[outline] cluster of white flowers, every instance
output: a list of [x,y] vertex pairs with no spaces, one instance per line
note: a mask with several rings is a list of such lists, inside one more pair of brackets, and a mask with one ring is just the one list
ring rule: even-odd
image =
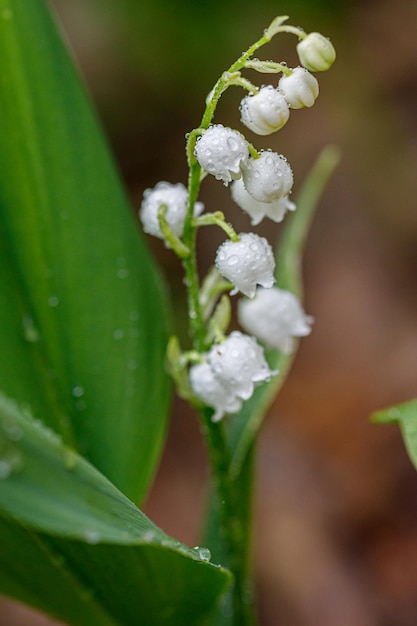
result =
[[[220,245],[215,256],[215,265],[219,273],[232,284],[231,295],[241,292],[247,299],[241,300],[238,306],[239,323],[251,336],[235,331],[223,340],[218,340],[189,370],[189,381],[195,396],[215,410],[213,420],[220,420],[225,413],[235,413],[252,394],[256,384],[266,381],[277,372],[270,371],[261,347],[255,337],[268,346],[289,354],[293,349],[293,338],[308,335],[311,329],[312,318],[305,314],[296,296],[290,292],[274,288],[275,259],[271,246],[265,238],[250,232],[232,236]],[[231,183],[231,194],[235,203],[250,216],[252,225],[256,225],[265,217],[280,223],[288,211],[294,211],[296,207],[290,199],[293,183],[292,169],[284,156],[270,150],[256,151],[240,132],[217,123],[196,131],[197,138],[193,149],[193,156],[202,170],[220,180],[227,186]],[[302,66],[293,68],[271,62],[264,62],[264,68],[275,66],[282,75],[276,86],[248,87],[250,93],[243,98],[240,105],[241,120],[244,126],[259,135],[268,135],[281,129],[290,118],[290,110],[312,106],[320,93],[318,82],[311,72],[323,71],[329,68],[335,59],[335,51],[330,41],[318,33],[305,34],[300,31],[300,40],[296,48]],[[145,191],[140,214],[145,232],[164,239],[168,228],[175,237],[181,240],[189,206],[188,193],[183,185],[163,182]],[[193,218],[198,218],[204,207],[198,201],[193,208]],[[263,61],[252,61],[252,69],[262,66]],[[207,100],[207,107],[211,104],[214,94],[214,89]],[[173,248],[176,240],[171,236],[170,240]]]
[[190,367],[190,382],[195,394],[208,405],[216,409],[212,420],[217,421],[221,419],[225,413],[234,413],[240,410],[243,401],[249,399],[253,392],[255,384],[269,380],[277,372],[270,370],[264,356],[263,350],[254,338],[237,331],[233,331],[222,343],[215,343],[207,354],[202,355],[203,361]]

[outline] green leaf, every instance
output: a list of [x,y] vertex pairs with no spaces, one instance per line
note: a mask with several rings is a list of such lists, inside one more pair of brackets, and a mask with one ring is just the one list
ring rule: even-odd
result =
[[203,551],[188,548],[165,534],[88,462],[63,445],[59,437],[40,423],[24,416],[14,403],[0,395],[0,592],[26,602],[75,626],[135,626],[201,624],[204,616],[211,611],[217,599],[229,582],[230,576],[226,571],[207,562],[207,556]]
[[[287,218],[279,245],[276,252],[277,266],[276,274],[277,284],[280,288],[291,291],[301,298],[302,290],[301,259],[306,239],[317,204],[340,158],[339,151],[333,147],[327,147],[320,154],[297,199],[297,210]],[[244,403],[241,411],[230,420],[230,429],[229,433],[233,455],[230,470],[231,477],[235,479],[239,474],[246,456],[254,441],[269,408],[283,384],[287,376],[296,353],[296,347],[291,355],[286,355],[276,350],[269,350],[266,354],[271,368],[279,371],[278,375],[273,377],[270,382],[259,387],[248,401]]]
[[392,406],[383,410],[374,413],[370,418],[377,423],[397,423],[400,428],[409,457],[415,468],[417,469],[417,398],[398,405]]
[[167,304],[161,280],[138,233],[132,213],[90,105],[43,1],[21,2],[0,0],[0,55],[3,61],[0,76],[0,245],[3,253],[0,271],[0,387],[9,395],[30,405],[33,413],[39,416],[133,499],[142,498],[152,477],[164,437],[169,400],[169,384],[163,366],[167,334]]

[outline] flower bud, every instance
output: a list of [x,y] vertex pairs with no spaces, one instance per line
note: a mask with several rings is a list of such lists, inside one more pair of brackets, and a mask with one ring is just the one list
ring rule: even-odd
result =
[[274,152],[270,151],[262,151],[258,159],[250,159],[247,165],[242,170],[243,179],[246,190],[254,199],[260,202],[269,203],[286,196],[290,193],[293,183],[293,176],[292,171],[285,157]]
[[[144,231],[163,240],[163,235],[160,229],[158,218],[158,211],[161,205],[166,205],[167,209],[165,218],[171,229],[178,237],[182,236],[187,209],[188,194],[186,189],[182,183],[172,184],[161,180],[153,189],[146,189],[143,195],[143,200],[141,205],[140,216],[143,226]],[[204,209],[204,205],[200,202],[196,202],[193,215],[198,216]]]
[[280,129],[288,121],[289,115],[289,107],[283,95],[271,85],[261,88],[257,94],[253,95],[247,95],[241,102],[240,109],[242,123],[255,133],[259,135],[268,135]]
[[290,292],[276,288],[270,289],[258,289],[254,299],[250,300],[241,299],[238,304],[238,316],[239,322],[244,329],[259,339],[268,347],[276,348],[286,354],[290,354],[293,349],[293,337],[307,336],[311,331],[311,325],[313,318],[305,314],[297,297]]
[[307,69],[314,72],[328,70],[332,65],[336,57],[336,51],[330,40],[317,32],[312,32],[299,42],[297,46],[297,51],[301,64]]
[[307,107],[311,107],[314,103],[319,93],[319,87],[317,79],[306,69],[302,67],[298,67],[293,69],[291,74],[282,76],[278,84],[278,88],[283,94],[290,108],[297,109]]
[[220,274],[236,286],[230,294],[234,295],[239,291],[251,298],[255,295],[257,283],[269,289],[274,283],[274,277],[275,261],[272,249],[266,239],[253,233],[244,233],[239,235],[239,241],[235,242],[229,239],[222,243],[216,252],[215,264]]
[[240,410],[242,403],[242,399],[231,393],[229,388],[221,382],[221,379],[217,377],[209,364],[205,361],[191,367],[189,373],[190,384],[192,389],[196,396],[209,406],[215,409],[215,413],[212,419],[214,421],[219,421],[223,417],[225,413],[235,413]]
[[257,343],[255,338],[234,330],[223,343],[213,345],[207,356],[207,360],[216,378],[226,386],[232,394],[244,400],[248,399],[252,396],[255,384],[269,380],[276,372],[270,370],[265,358],[262,347]]
[[225,183],[226,185],[233,179],[240,178],[241,174],[240,167],[247,162],[249,155],[248,147],[245,139],[241,134],[220,124],[210,126],[204,134],[197,140],[194,153],[197,160],[203,169]]
[[294,211],[296,207],[294,203],[289,200],[287,195],[279,199],[269,203],[260,202],[254,199],[246,190],[242,178],[233,182],[231,189],[231,194],[233,199],[238,206],[250,216],[252,225],[256,225],[260,223],[265,216],[277,223],[282,221],[287,211]]

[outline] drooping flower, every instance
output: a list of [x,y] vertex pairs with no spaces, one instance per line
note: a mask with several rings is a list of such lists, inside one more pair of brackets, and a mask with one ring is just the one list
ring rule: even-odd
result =
[[242,123],[255,133],[259,135],[268,135],[282,128],[288,120],[290,111],[287,103],[283,95],[271,85],[260,88],[259,93],[247,95],[240,103],[241,119]]
[[207,355],[207,361],[217,379],[228,388],[230,393],[244,400],[249,399],[253,393],[255,384],[269,380],[276,372],[271,371],[265,359],[263,349],[254,338],[237,331],[233,331],[222,343],[214,344]]
[[293,184],[293,176],[291,168],[284,156],[268,150],[269,151],[262,151],[257,159],[249,159],[248,163],[242,170],[243,181],[247,192],[257,201],[266,203],[270,203],[289,195]]
[[[140,211],[140,218],[145,232],[161,239],[165,238],[160,229],[158,218],[158,211],[162,204],[167,207],[165,218],[171,229],[178,237],[182,236],[187,209],[188,193],[185,187],[182,183],[172,184],[161,180],[153,189],[146,189],[144,193]],[[195,202],[194,215],[197,216],[204,210],[204,205],[200,202]]]
[[254,296],[258,284],[267,288],[272,287],[274,280],[275,259],[270,245],[266,239],[253,233],[244,233],[239,235],[239,241],[235,242],[229,239],[222,243],[216,252],[215,264],[220,274],[233,283],[235,287],[231,294],[235,294],[239,291],[250,298]]
[[332,65],[336,58],[336,51],[330,40],[317,32],[313,32],[309,34],[297,44],[297,51],[301,64],[307,69],[315,72],[328,70]]
[[248,147],[245,139],[240,133],[224,126],[220,124],[216,124],[209,127],[201,137],[197,140],[194,153],[197,160],[203,169],[225,183],[226,185],[232,180],[241,177],[241,166],[247,162],[249,155]]
[[292,70],[291,74],[282,76],[277,86],[284,96],[290,108],[294,109],[298,109],[312,106],[319,95],[319,85],[317,80],[308,70],[303,67],[297,67]]
[[312,317],[305,314],[297,297],[291,292],[275,288],[269,289],[258,289],[255,297],[251,300],[241,299],[238,304],[238,318],[242,327],[260,340],[268,347],[276,348],[289,355],[293,349],[294,337],[300,337],[308,335],[311,331]]
[[288,195],[269,203],[261,202],[256,200],[247,192],[242,179],[233,182],[231,188],[231,194],[233,199],[238,206],[250,216],[252,225],[256,225],[260,223],[265,216],[277,223],[282,221],[287,211],[295,211],[296,205],[288,199]]
[[229,388],[216,376],[213,370],[206,360],[202,362],[194,365],[190,368],[189,374],[190,384],[196,396],[209,406],[215,409],[215,413],[213,416],[213,421],[218,421],[223,417],[225,413],[235,413],[240,410],[242,403],[242,399],[231,393]]

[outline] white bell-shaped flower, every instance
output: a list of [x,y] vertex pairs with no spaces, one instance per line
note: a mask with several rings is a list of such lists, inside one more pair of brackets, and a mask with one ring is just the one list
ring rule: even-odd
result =
[[290,354],[293,349],[293,338],[308,335],[311,331],[312,317],[305,314],[297,297],[291,292],[275,288],[269,289],[258,289],[255,297],[251,300],[241,299],[238,304],[238,318],[242,328],[259,339],[268,347],[276,348],[286,354]]
[[[152,189],[146,189],[143,196],[140,213],[140,218],[145,232],[161,239],[164,238],[159,226],[158,215],[158,211],[161,205],[166,205],[167,207],[165,218],[171,229],[178,237],[182,236],[187,209],[188,193],[184,185],[180,183],[176,184],[161,181]],[[196,202],[193,215],[198,216],[204,209],[204,205],[200,202]]]
[[311,32],[297,44],[297,51],[301,64],[307,69],[315,72],[328,70],[334,62],[336,58],[336,51],[330,40],[317,32]]
[[242,170],[243,181],[247,192],[256,200],[260,202],[269,203],[280,199],[289,195],[293,184],[293,176],[291,168],[284,156],[271,151],[262,151],[257,159],[250,159],[247,164]]
[[319,95],[319,85],[317,80],[308,70],[303,67],[297,67],[292,70],[291,74],[282,76],[278,84],[278,88],[283,94],[290,108],[294,109],[298,109],[312,106]]
[[272,85],[261,87],[258,93],[248,95],[242,99],[240,106],[241,118],[242,123],[255,133],[259,135],[268,135],[282,128],[288,120],[290,112],[289,108],[284,96],[276,89]]
[[233,199],[238,206],[250,216],[252,225],[256,225],[260,223],[265,216],[277,223],[282,221],[287,211],[295,211],[296,205],[285,196],[277,200],[270,203],[259,202],[252,197],[246,190],[242,178],[233,182],[231,189],[231,194]]
[[216,252],[215,264],[220,274],[236,286],[230,294],[234,295],[239,291],[251,299],[255,294],[257,284],[267,288],[273,287],[274,279],[275,259],[270,245],[266,239],[253,233],[239,234],[239,241],[235,242],[229,239],[222,243]]
[[219,124],[210,126],[202,136],[197,139],[194,153],[197,160],[203,169],[225,183],[226,185],[232,180],[241,177],[241,166],[247,162],[249,155],[247,143],[243,136],[236,131]]
[[263,348],[257,343],[256,339],[235,330],[222,343],[214,344],[207,355],[207,360],[216,378],[229,388],[230,393],[244,400],[248,399],[252,396],[255,384],[269,380],[277,372],[271,371],[265,359]]
[[235,413],[240,410],[242,403],[242,399],[238,397],[230,391],[229,387],[222,382],[220,378],[216,376],[210,365],[205,361],[191,367],[189,373],[189,378],[191,387],[196,396],[209,406],[216,410],[211,420],[218,421],[223,417],[225,413]]

